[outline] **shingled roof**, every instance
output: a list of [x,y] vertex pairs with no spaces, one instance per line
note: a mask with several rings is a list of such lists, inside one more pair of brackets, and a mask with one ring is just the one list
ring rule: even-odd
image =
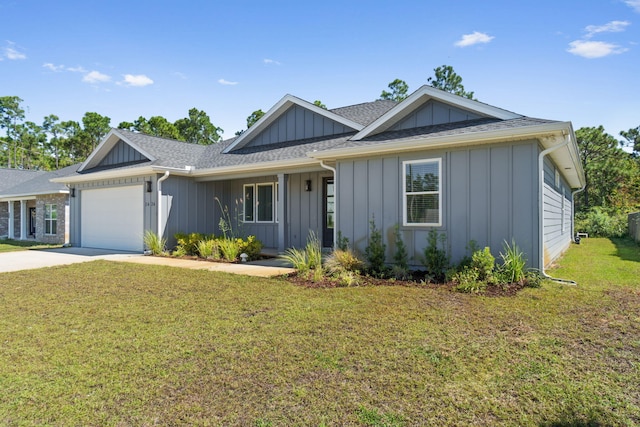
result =
[[397,102],[389,100],[376,100],[376,101],[358,104],[350,106],[342,107],[329,110],[329,111],[363,125],[363,126],[367,126],[398,104]]
[[[62,193],[69,190],[64,184],[51,182],[50,179],[67,176],[73,174],[77,171],[79,164],[75,164],[55,171],[35,171],[37,172],[18,170],[12,170],[15,172],[22,172],[25,179],[9,187],[7,186],[0,190],[0,197],[7,198],[11,197],[30,196],[36,195]],[[17,173],[11,174],[6,172],[10,170],[0,170],[0,179],[13,175],[18,175]]]

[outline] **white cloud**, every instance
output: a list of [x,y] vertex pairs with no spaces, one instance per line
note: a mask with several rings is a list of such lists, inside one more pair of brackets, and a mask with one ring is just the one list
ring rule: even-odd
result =
[[145,75],[139,75],[125,74],[124,77],[124,81],[120,83],[128,86],[143,87],[154,83],[152,79]]
[[79,66],[77,67],[69,67],[65,69],[68,71],[73,72],[86,73],[87,71],[83,67]]
[[280,65],[282,64],[278,61],[271,59],[265,58],[264,60],[263,58],[263,63],[266,64]]
[[615,54],[619,54],[627,51],[627,49],[611,43],[596,41],[577,40],[569,43],[570,48],[566,50],[575,55],[590,59],[599,58]]
[[187,75],[181,72],[175,72],[172,74],[184,80],[186,80],[188,79]]
[[66,70],[65,69],[64,65],[56,65],[52,63],[45,63],[41,66],[48,69],[53,72],[60,72],[64,70]]
[[637,12],[640,13],[640,0],[625,0],[625,4],[632,8]]
[[621,32],[625,31],[626,27],[630,25],[631,23],[627,21],[612,21],[606,24],[598,26],[594,25],[590,25],[585,28],[586,33],[585,38],[589,38],[596,34],[600,33],[617,32]]
[[111,79],[111,77],[107,75],[101,73],[97,71],[92,71],[88,73],[83,77],[82,81],[88,83],[100,83],[109,82]]
[[7,40],[7,46],[0,49],[0,60],[6,59],[13,60],[23,60],[27,58],[26,54],[22,53],[15,48],[14,49],[15,43]]
[[489,36],[488,34],[475,31],[471,34],[467,34],[463,35],[461,39],[454,44],[455,46],[460,47],[466,47],[482,43],[489,43],[495,36]]
[[223,85],[236,85],[239,83],[237,82],[228,81],[224,79],[219,79],[218,82],[219,83]]

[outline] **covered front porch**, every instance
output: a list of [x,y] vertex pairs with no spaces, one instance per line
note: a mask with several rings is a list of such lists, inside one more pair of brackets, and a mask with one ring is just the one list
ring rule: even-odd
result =
[[9,239],[20,240],[36,240],[36,199],[34,195],[33,197],[13,198],[0,200],[0,235]]

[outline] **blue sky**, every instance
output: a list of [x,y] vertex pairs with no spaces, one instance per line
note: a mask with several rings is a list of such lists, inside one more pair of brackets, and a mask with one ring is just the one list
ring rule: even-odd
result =
[[311,101],[318,99],[331,108],[373,101],[394,78],[405,79],[412,91],[426,83],[436,66],[451,65],[480,101],[529,116],[573,122],[575,128],[602,125],[613,135],[640,125],[640,0],[447,1],[290,1],[98,1],[0,0],[0,96],[16,95],[23,98],[28,120],[40,123],[47,114],[56,114],[63,120],[80,120],[87,110],[111,117],[111,125],[159,114],[172,121],[186,116],[192,106],[207,112],[214,124],[224,129],[225,139],[246,126],[246,117],[255,109],[267,110],[287,93]]

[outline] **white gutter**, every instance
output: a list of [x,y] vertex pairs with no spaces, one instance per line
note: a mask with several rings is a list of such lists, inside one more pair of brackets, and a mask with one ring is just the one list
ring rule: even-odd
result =
[[171,171],[167,170],[162,177],[157,180],[157,231],[158,239],[161,240],[163,235],[162,218],[162,182],[170,177],[170,172]]
[[563,131],[564,141],[554,146],[549,147],[541,152],[538,157],[539,187],[538,195],[539,215],[539,269],[542,276],[546,278],[554,281],[576,285],[576,282],[570,280],[553,278],[545,273],[544,256],[544,157],[552,152],[568,145],[570,141],[570,135],[564,132]]
[[338,186],[337,173],[336,169],[332,167],[325,164],[323,160],[320,161],[320,166],[325,169],[332,171],[334,176],[334,218],[333,241],[333,246],[335,250],[337,243],[338,217],[337,212],[338,214]]

